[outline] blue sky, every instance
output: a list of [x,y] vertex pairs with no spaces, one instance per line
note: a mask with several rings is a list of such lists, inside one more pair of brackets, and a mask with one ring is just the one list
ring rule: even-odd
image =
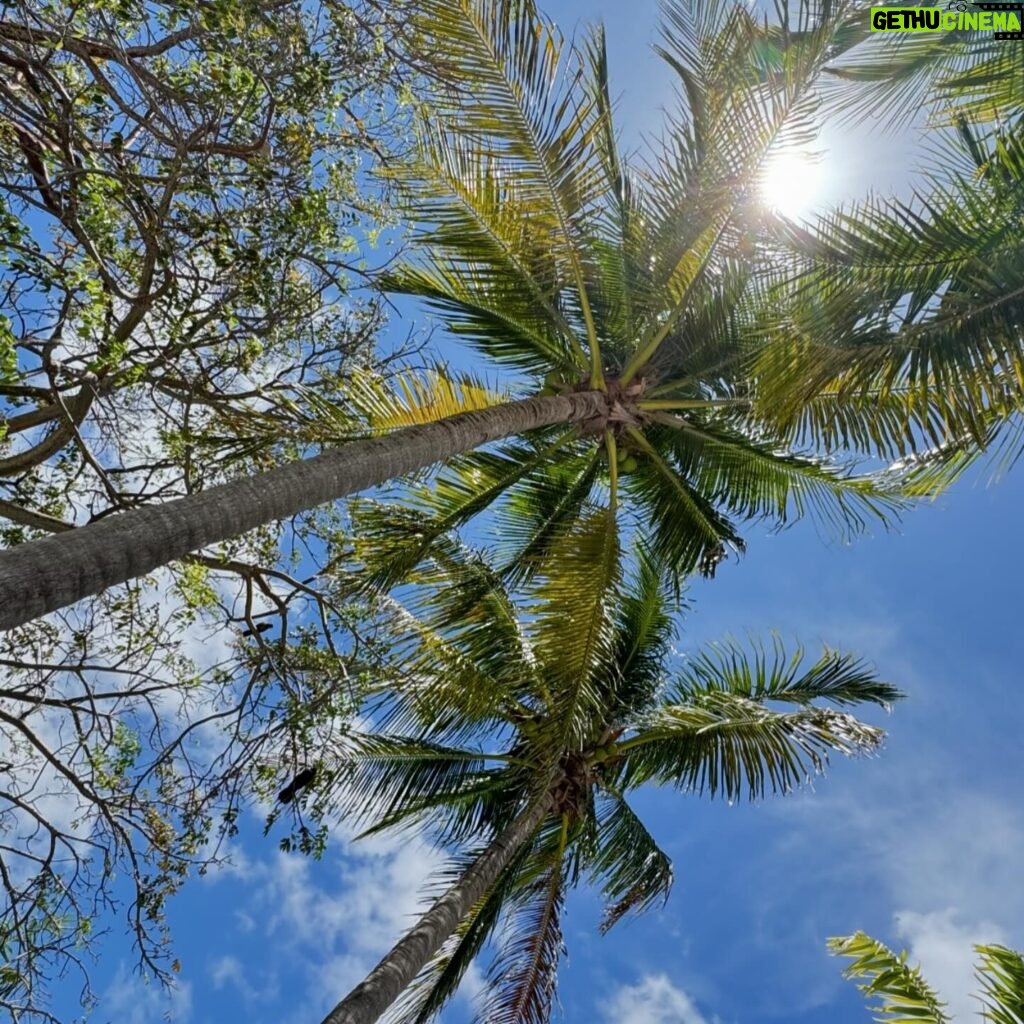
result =
[[[570,901],[566,923],[570,959],[561,976],[564,1020],[629,1024],[791,1024],[867,1022],[859,996],[824,950],[825,937],[864,929],[912,951],[962,1019],[971,1019],[970,942],[994,940],[1024,948],[1024,880],[1018,866],[1024,842],[1023,776],[1018,733],[1024,702],[1018,683],[1024,636],[1019,624],[1021,553],[1013,540],[1024,500],[1024,474],[1019,472],[989,489],[979,473],[942,499],[907,516],[900,533],[880,534],[843,548],[821,537],[808,522],[773,537],[752,527],[744,559],[722,566],[715,581],[695,584],[680,643],[683,652],[706,640],[774,629],[813,648],[823,641],[861,654],[909,695],[885,722],[891,737],[881,757],[836,765],[814,791],[753,806],[710,805],[669,792],[644,792],[637,807],[675,861],[677,885],[667,907],[597,937],[598,905],[585,891]],[[115,935],[99,948],[97,1021],[150,1022],[169,1008],[181,1024],[243,1019],[259,1024],[315,1024],[411,922],[423,879],[439,862],[437,852],[405,842],[347,844],[338,837],[320,863],[282,856],[255,814],[244,821],[232,868],[191,883],[170,909],[182,970],[180,992],[169,1001],[131,973],[128,949]],[[545,5],[568,34],[580,18],[603,18],[608,28],[614,91],[621,95],[620,118],[630,140],[656,128],[658,107],[670,102],[666,77],[648,49],[657,19],[654,0],[590,3],[562,0]],[[844,142],[830,135],[834,150],[825,164],[829,198],[904,181],[911,147],[907,138],[882,140],[862,131]],[[459,999],[444,1017],[446,1024],[467,1020],[468,999]]]

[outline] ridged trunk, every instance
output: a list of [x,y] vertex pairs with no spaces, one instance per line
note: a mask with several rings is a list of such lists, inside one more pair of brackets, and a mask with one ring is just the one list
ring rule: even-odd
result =
[[552,802],[549,796],[524,811],[497,837],[459,879],[402,938],[359,985],[324,1018],[323,1024],[371,1024],[377,1020],[413,980],[497,879],[515,854],[530,837],[547,814]]
[[204,547],[429,466],[492,441],[549,425],[578,423],[604,415],[607,396],[597,391],[526,399],[399,430],[381,437],[350,442],[314,457],[281,466],[269,471],[162,504],[123,512],[84,527],[0,552],[0,630],[10,629],[150,571]]

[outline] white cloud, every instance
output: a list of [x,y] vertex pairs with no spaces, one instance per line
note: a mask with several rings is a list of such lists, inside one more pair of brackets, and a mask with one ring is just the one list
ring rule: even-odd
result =
[[894,820],[887,836],[879,842],[883,868],[891,883],[900,908],[920,913],[951,909],[971,920],[991,919],[1011,929],[1015,942],[1024,939],[1017,923],[1024,918],[1024,888],[1020,881],[1019,852],[1024,846],[1024,812],[1019,805],[987,793],[964,789],[954,793],[945,792],[939,800],[918,804],[918,812],[900,825]]
[[425,907],[422,897],[424,881],[443,861],[437,850],[417,840],[377,840],[345,845],[343,854],[327,862],[337,870],[342,885],[338,888],[321,887],[314,877],[317,868],[314,862],[280,853],[270,865],[263,863],[258,902],[271,910],[266,925],[269,931],[286,936],[289,943],[327,949],[340,943],[351,953],[377,955],[383,952],[407,929]]
[[[822,956],[810,964],[807,951],[823,944],[826,937],[866,930],[897,949],[905,946],[959,1021],[977,1020],[973,943],[999,943],[1024,950],[1024,892],[1019,869],[1019,852],[1024,846],[1024,810],[1000,778],[998,760],[972,784],[965,779],[963,765],[919,731],[872,765],[841,766],[817,793],[771,804],[770,815],[788,824],[758,860],[755,872],[773,870],[774,883],[766,893],[752,885],[746,897],[758,916],[757,942],[781,963],[773,970],[778,986],[770,992],[773,1010],[796,992],[814,991],[817,1003],[828,1003],[837,989],[839,964]],[[803,867],[800,872],[780,873],[774,869],[782,857]],[[799,973],[782,961],[781,948],[789,961],[800,963]]]
[[473,1008],[479,1006],[481,998],[485,993],[487,986],[486,975],[475,962],[470,965],[463,978],[458,991],[455,997],[461,1000],[469,1007]]
[[975,964],[974,944],[1006,943],[1008,937],[1001,927],[988,920],[961,924],[956,921],[957,914],[951,909],[926,913],[901,911],[896,914],[896,931],[901,941],[907,944],[910,960],[919,963],[925,978],[947,1004],[954,1021],[966,1022],[977,1016],[979,1006],[976,996],[980,986],[974,976]]
[[619,987],[602,1008],[603,1016],[614,1024],[708,1024],[686,992],[676,987],[666,974],[645,975],[636,985]]
[[[1020,881],[1019,852],[1024,846],[1024,809],[1017,802],[992,792],[962,786],[954,788],[931,778],[935,767],[922,757],[916,771],[893,759],[888,772],[878,773],[870,785],[824,786],[813,796],[777,802],[772,812],[794,825],[770,854],[806,858],[813,849],[819,884],[829,877],[843,885],[845,892],[874,892],[886,905],[886,916],[948,914],[961,921],[991,924],[1007,934],[1011,943],[1024,943],[1024,887]],[[799,889],[805,879],[795,875],[792,886]],[[781,894],[790,901],[794,897],[787,887]],[[850,921],[850,932],[863,924]]]

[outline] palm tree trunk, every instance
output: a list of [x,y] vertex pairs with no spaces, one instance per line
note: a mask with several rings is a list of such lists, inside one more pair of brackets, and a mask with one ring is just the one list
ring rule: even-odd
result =
[[9,629],[145,573],[203,547],[396,478],[496,440],[548,425],[578,423],[604,415],[607,409],[604,392],[588,391],[565,395],[530,398],[403,429],[381,437],[347,443],[315,456],[165,503],[126,511],[80,528],[0,552],[0,630]]
[[548,796],[521,813],[487,848],[461,877],[399,941],[361,983],[330,1011],[321,1024],[371,1024],[381,1016],[428,962],[497,879],[515,854],[532,835],[551,807],[552,798]]

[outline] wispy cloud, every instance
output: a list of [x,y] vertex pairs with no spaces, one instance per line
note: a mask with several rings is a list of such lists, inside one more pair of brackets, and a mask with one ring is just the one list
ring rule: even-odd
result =
[[[826,788],[809,800],[779,811],[798,826],[785,842],[790,856],[813,867],[818,889],[834,878],[826,919],[832,931],[868,930],[897,949],[906,946],[958,1020],[973,1020],[977,1013],[973,943],[1001,943],[1024,949],[1024,888],[1020,880],[1020,852],[1024,847],[1024,806],[989,789],[953,783],[923,749],[915,762],[902,757],[871,784],[834,791]],[[770,909],[777,914],[780,906],[800,907],[807,879],[792,875]],[[808,910],[805,922],[790,922],[790,928],[821,927],[821,909]],[[778,857],[779,845],[767,857]]]
[[230,990],[249,1008],[266,1005],[276,1000],[280,992],[280,980],[274,973],[264,970],[262,964],[254,970],[251,964],[247,967],[239,957],[228,954],[213,958],[206,969],[214,990]]
[[172,989],[168,989],[137,974],[131,972],[122,965],[118,969],[113,980],[101,995],[100,1004],[104,1018],[124,1024],[149,1024],[161,1020],[169,1021],[173,1024],[186,1024],[192,1018],[192,986],[186,981],[180,980]]

